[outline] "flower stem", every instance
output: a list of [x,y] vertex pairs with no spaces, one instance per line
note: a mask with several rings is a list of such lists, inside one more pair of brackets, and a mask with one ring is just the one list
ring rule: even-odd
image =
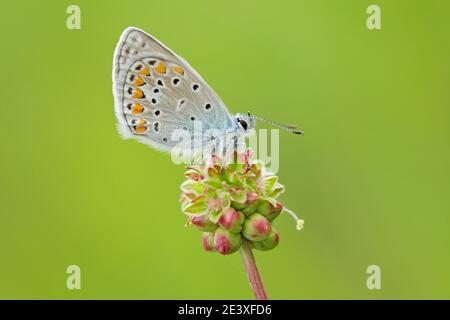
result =
[[266,293],[258,271],[256,263],[252,250],[252,246],[248,241],[244,240],[241,247],[240,251],[248,276],[249,281],[254,293],[257,300],[267,300],[268,298]]

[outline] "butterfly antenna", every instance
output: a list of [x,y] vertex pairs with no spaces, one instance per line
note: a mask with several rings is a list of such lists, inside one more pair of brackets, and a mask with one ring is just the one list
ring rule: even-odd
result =
[[252,115],[254,114],[250,115],[250,112],[248,112],[248,116],[253,116],[255,119],[260,120],[269,124],[287,131],[292,133],[300,135],[304,135],[304,132],[296,129],[298,128],[294,125],[287,125],[283,124],[270,120],[258,116]]

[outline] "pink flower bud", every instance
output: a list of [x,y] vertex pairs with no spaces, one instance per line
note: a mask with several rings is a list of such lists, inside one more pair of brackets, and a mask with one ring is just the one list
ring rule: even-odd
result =
[[214,247],[216,251],[223,255],[231,254],[239,249],[241,245],[241,235],[238,233],[232,233],[224,229],[218,228],[214,235]]
[[279,202],[277,201],[276,205],[274,206],[268,201],[263,201],[259,206],[257,210],[257,212],[264,216],[265,217],[270,221],[272,221],[279,216],[283,209],[283,205]]
[[260,241],[266,238],[271,232],[271,225],[269,221],[263,216],[257,213],[250,215],[244,223],[243,230],[242,232],[245,237],[251,241]]
[[213,223],[213,222],[209,220],[208,215],[204,215],[202,216],[195,216],[191,218],[190,223],[190,224],[203,231],[214,231],[217,227],[217,225]]
[[247,195],[247,203],[250,204],[257,200],[258,198],[258,194],[254,192],[248,192]]
[[279,243],[279,235],[277,231],[272,227],[272,231],[269,235],[268,237],[263,240],[260,241],[252,242],[253,247],[258,250],[267,251],[275,248]]
[[242,226],[245,218],[244,214],[235,210],[231,208],[224,210],[219,220],[219,225],[224,229],[234,233],[238,233],[242,230]]
[[202,235],[202,241],[203,247],[205,251],[215,251],[214,246],[214,233],[212,232],[204,232]]

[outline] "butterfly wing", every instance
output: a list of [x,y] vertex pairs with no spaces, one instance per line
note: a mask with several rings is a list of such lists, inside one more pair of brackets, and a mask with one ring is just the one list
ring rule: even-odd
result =
[[[115,50],[113,66],[113,92],[115,103],[115,111],[118,122],[119,131],[124,138],[134,138],[161,151],[169,151],[180,142],[172,140],[172,134],[175,129],[186,129],[194,140],[194,123],[201,121],[203,131],[210,129],[218,130],[223,132],[233,129],[235,125],[233,120],[226,107],[217,94],[213,91],[196,71],[185,61],[160,42],[145,32],[136,28],[130,27],[124,31]],[[202,144],[206,144],[208,139],[205,135],[202,139]]]

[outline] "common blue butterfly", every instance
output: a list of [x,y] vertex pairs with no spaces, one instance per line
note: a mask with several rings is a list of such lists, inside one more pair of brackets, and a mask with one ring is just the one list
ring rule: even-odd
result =
[[[252,133],[255,126],[255,119],[260,119],[297,134],[304,134],[293,126],[286,126],[251,115],[237,114],[232,116],[220,98],[188,63],[155,38],[141,30],[130,26],[122,34],[115,50],[113,65],[113,92],[115,103],[115,112],[118,122],[118,130],[124,138],[134,138],[158,150],[167,152],[176,147],[182,148],[191,148],[197,142],[202,148],[220,145],[226,147],[240,139]],[[174,133],[181,130],[188,134],[181,138]],[[200,129],[196,130],[199,125]]]

